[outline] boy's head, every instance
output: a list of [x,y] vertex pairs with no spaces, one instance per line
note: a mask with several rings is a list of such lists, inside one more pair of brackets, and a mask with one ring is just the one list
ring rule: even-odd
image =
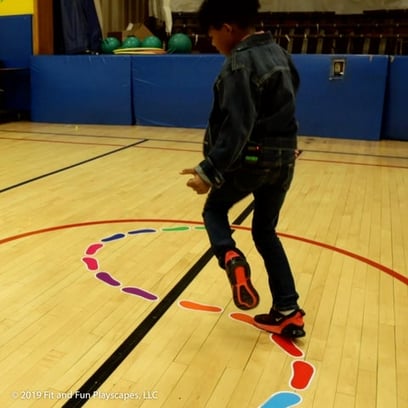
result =
[[234,46],[248,33],[254,30],[256,19],[260,5],[259,0],[204,0],[202,3],[198,12],[198,17],[201,28],[210,35],[214,46],[222,53],[228,55]]
[[230,24],[234,24],[243,29],[251,27],[255,25],[256,19],[260,5],[259,0],[204,0],[202,3],[198,12],[198,19],[203,30],[207,32],[211,28],[220,29],[225,23]]

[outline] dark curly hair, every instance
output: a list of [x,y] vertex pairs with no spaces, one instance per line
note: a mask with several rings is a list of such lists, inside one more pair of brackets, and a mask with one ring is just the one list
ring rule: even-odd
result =
[[201,29],[207,33],[210,27],[217,29],[221,28],[224,23],[232,23],[236,24],[241,28],[247,28],[255,25],[258,12],[260,5],[259,0],[204,0],[201,5],[198,11],[198,18]]

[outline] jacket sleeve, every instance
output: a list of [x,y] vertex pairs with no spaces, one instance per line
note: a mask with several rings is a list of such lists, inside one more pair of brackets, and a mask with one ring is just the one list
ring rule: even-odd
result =
[[216,86],[217,90],[216,94],[218,99],[214,102],[218,104],[221,118],[220,124],[217,135],[213,135],[215,142],[210,148],[206,157],[196,168],[197,173],[208,183],[215,187],[221,186],[224,181],[224,173],[229,170],[240,157],[241,153],[247,142],[254,126],[256,115],[256,110],[253,92],[248,72],[245,68],[240,68],[230,72],[222,77]]

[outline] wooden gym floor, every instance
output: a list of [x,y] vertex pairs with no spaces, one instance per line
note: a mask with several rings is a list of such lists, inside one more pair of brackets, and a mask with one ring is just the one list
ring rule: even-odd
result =
[[285,408],[294,405],[317,408],[405,408],[408,404],[408,143],[395,141],[376,142],[300,137],[302,153],[298,159],[295,178],[277,226],[291,262],[305,315],[307,336],[293,343],[284,342],[245,323],[245,316],[268,311],[271,303],[263,267],[250,238],[250,198],[238,204],[231,212],[235,238],[250,260],[254,282],[262,297],[258,309],[242,314],[232,303],[227,279],[208,252],[208,240],[200,219],[204,199],[185,187],[187,178],[178,174],[182,168],[194,166],[201,158],[202,130],[137,127],[52,125],[19,122],[0,125],[0,373],[0,407],[176,407]]

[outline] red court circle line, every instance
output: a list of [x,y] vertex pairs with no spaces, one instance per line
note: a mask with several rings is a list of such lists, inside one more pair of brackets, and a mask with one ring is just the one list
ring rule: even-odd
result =
[[[138,223],[142,222],[147,223],[151,222],[156,223],[170,223],[199,225],[203,225],[204,222],[188,220],[166,219],[119,219],[115,220],[107,220],[91,221],[57,226],[31,231],[0,239],[0,245],[31,236],[65,229],[107,224],[132,223]],[[279,236],[303,242],[330,250],[352,258],[371,266],[387,274],[408,286],[408,277],[405,276],[381,264],[367,258],[346,250],[331,245],[305,238],[285,233],[278,233]],[[232,225],[232,228],[237,229],[251,231],[250,227],[236,225]]]

